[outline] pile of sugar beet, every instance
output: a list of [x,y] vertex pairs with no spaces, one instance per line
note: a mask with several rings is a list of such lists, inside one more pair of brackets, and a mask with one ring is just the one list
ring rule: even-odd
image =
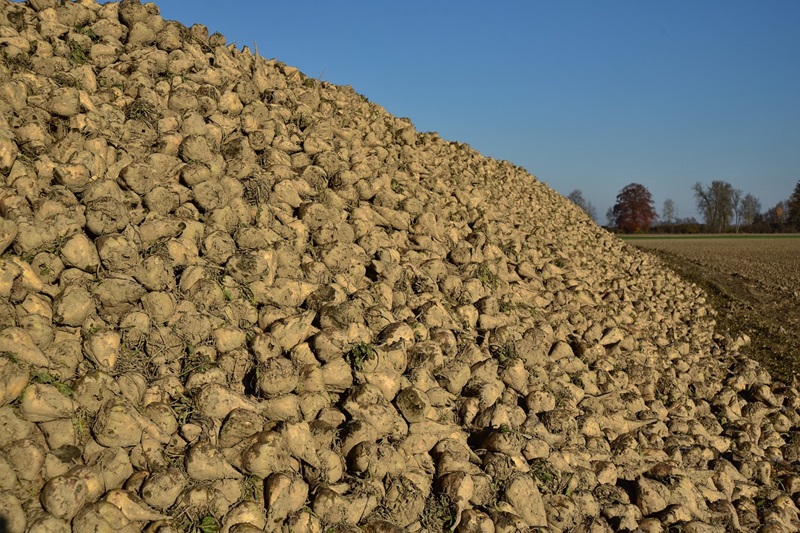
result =
[[744,341],[719,334],[701,291],[595,225],[584,213],[519,167],[483,157],[467,146],[421,132],[351,90],[307,77],[296,69],[225,42],[221,35],[162,19],[155,4],[0,0],[0,530],[5,532],[342,531],[672,531],[797,530],[800,492],[800,393],[736,352]]

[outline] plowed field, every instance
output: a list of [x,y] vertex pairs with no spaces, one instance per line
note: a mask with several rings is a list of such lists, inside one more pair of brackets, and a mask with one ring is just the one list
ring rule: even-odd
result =
[[752,343],[741,350],[766,365],[776,379],[790,380],[800,372],[800,235],[786,236],[754,236],[629,238],[629,243],[658,256],[671,268],[684,278],[699,285],[708,293],[710,301],[720,314],[718,318],[718,330],[734,337],[740,334],[749,335]]

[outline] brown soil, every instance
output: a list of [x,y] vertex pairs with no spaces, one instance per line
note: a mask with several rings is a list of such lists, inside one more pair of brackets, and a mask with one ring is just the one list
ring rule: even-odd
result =
[[727,333],[732,337],[744,334],[750,337],[752,343],[742,348],[742,352],[764,364],[776,379],[791,381],[800,371],[800,238],[793,236],[776,238],[668,238],[636,240],[630,243],[656,255],[683,278],[703,288],[709,297],[709,301],[718,312],[718,331]]

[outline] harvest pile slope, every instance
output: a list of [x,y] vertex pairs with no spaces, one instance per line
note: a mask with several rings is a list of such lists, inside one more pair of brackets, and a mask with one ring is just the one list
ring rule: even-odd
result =
[[756,529],[784,532],[797,526],[800,393],[723,346],[700,291],[594,225],[582,212],[520,168],[483,157],[466,146],[422,133],[345,87],[335,87],[226,43],[222,36],[161,19],[155,4],[0,0],[0,322],[0,513],[7,531],[237,531],[516,531],[539,527],[559,531]]

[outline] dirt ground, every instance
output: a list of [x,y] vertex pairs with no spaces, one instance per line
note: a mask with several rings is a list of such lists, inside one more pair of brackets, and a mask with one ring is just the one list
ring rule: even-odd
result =
[[764,364],[776,379],[791,382],[793,378],[800,379],[800,236],[691,237],[631,238],[628,243],[655,254],[686,280],[696,283],[708,293],[711,304],[719,311],[718,331],[735,336],[742,333],[751,337],[751,344],[743,348],[743,352]]

